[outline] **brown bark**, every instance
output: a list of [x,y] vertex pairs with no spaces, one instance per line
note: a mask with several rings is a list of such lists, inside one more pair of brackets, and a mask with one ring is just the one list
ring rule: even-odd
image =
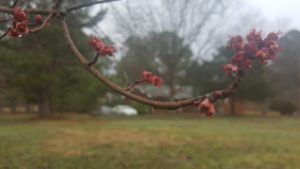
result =
[[11,113],[16,113],[17,111],[16,99],[14,98],[13,97],[10,103],[10,109]]
[[26,114],[30,113],[31,109],[30,108],[30,103],[27,101],[26,100],[25,107],[25,112]]
[[39,117],[42,118],[49,118],[51,112],[50,95],[48,90],[45,90],[40,93],[39,104]]
[[169,97],[170,99],[174,99],[175,95],[176,95],[176,91],[175,86],[173,82],[171,82],[171,84],[169,86],[170,92]]
[[231,97],[230,102],[230,114],[232,115],[236,115],[236,108],[235,110],[236,104],[235,103],[236,101],[234,97]]
[[167,67],[169,67],[169,79],[170,77],[169,86],[169,91],[170,89],[169,97],[170,99],[174,99],[175,95],[177,94],[175,86],[175,68],[173,66],[175,65],[171,65]]
[[264,101],[262,105],[261,112],[261,113],[263,116],[267,116],[269,109],[268,105],[269,107],[269,100],[268,99]]

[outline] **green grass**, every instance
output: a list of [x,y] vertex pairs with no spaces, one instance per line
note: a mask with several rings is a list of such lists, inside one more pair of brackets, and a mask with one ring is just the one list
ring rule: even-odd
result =
[[116,118],[102,118],[94,119],[86,117],[79,117],[60,120],[33,120],[28,117],[12,116],[0,116],[0,169],[252,169],[300,169],[300,119],[295,117],[284,118],[276,117],[265,118],[259,117],[217,118],[207,119],[196,116],[182,118],[176,117],[160,117]]

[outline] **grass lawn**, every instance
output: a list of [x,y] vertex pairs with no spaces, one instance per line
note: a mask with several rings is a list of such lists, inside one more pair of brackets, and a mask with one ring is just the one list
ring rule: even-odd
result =
[[209,119],[196,116],[192,117],[154,117],[148,116],[133,118],[102,118],[94,119],[87,117],[74,117],[61,120],[35,120],[29,117],[13,116],[0,116],[0,169],[300,169],[300,117],[272,117],[268,118],[258,117],[245,117],[233,118],[217,117]]

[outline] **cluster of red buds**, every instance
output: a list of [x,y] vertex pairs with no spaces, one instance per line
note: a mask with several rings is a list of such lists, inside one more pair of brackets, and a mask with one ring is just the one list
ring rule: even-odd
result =
[[203,100],[199,103],[198,102],[198,107],[202,113],[203,112],[207,117],[210,117],[214,115],[215,113],[215,107],[213,103],[208,99],[210,98],[207,98]]
[[[28,23],[28,19],[27,15],[24,10],[23,10],[19,7],[15,7],[13,13],[13,25],[10,29],[9,27],[9,35],[13,37],[21,37],[29,32]],[[39,25],[43,23],[43,20],[41,15],[36,15],[35,18],[35,23]]]
[[[253,61],[258,60],[262,64],[266,64],[270,61],[274,60],[280,49],[278,45],[278,37],[282,32],[272,32],[268,34],[266,38],[262,39],[261,32],[257,32],[254,28],[247,36],[247,40],[245,40],[240,36],[236,36],[230,37],[227,47],[235,52],[232,59],[230,64],[223,65],[223,68],[226,74],[236,81],[240,79],[241,73],[245,70],[252,68]],[[205,96],[201,98],[201,100],[195,102],[195,104],[200,110],[204,114],[209,117],[215,115],[215,109],[214,102],[220,99],[225,97],[224,94],[225,91],[216,91],[212,92]],[[96,50],[98,55],[107,56],[113,56],[115,50],[112,46],[107,46],[100,40],[95,37],[89,39],[89,44]],[[162,84],[162,79],[159,77],[154,75],[150,72],[146,71],[143,71],[140,80],[138,80],[127,88],[125,90],[129,90],[138,84],[145,82],[149,83],[156,87],[160,87]]]
[[[223,69],[226,74],[235,80],[238,80],[240,77],[240,71],[243,71],[252,68],[252,62],[257,59],[262,65],[268,64],[268,62],[276,59],[278,53],[281,49],[279,48],[278,43],[279,36],[282,32],[272,32],[267,35],[266,38],[262,39],[261,32],[257,32],[254,28],[247,36],[246,42],[241,36],[236,36],[230,37],[227,47],[235,52],[230,64],[223,65]],[[198,107],[206,116],[210,116],[214,115],[215,111],[214,102],[222,97],[222,91],[216,91],[211,93],[207,96],[202,99],[202,100],[195,103]]]
[[253,60],[257,60],[262,64],[268,64],[269,61],[271,61],[275,60],[277,55],[280,50],[279,46],[278,45],[278,36],[282,33],[280,32],[276,32],[278,33],[273,32],[269,33],[265,39],[262,39],[261,34],[261,32],[257,32],[254,28],[247,36],[247,40],[245,43],[241,36],[236,36],[230,37],[227,47],[228,48],[234,51],[235,53],[231,61],[233,63],[223,66],[225,72],[232,77],[234,77],[233,75],[237,73],[237,69],[242,70],[248,69],[252,67],[252,62]]
[[151,72],[145,71],[142,72],[141,81],[145,81],[152,84],[152,85],[156,87],[160,87],[162,84],[162,79],[160,77],[153,75]]
[[231,77],[235,79],[237,78],[238,71],[238,67],[234,65],[230,64],[225,64],[227,65],[223,65],[223,69],[226,74]]
[[[116,50],[112,46],[108,46],[104,44],[105,43],[95,37],[91,37],[88,42],[89,42],[90,46],[91,46],[96,50],[97,54],[97,55],[104,56],[113,56]],[[156,87],[160,87],[162,84],[162,79],[159,77],[154,75],[150,72],[146,71],[143,71],[141,77],[141,79],[135,84],[139,84],[143,82],[147,82],[151,84]]]
[[113,54],[116,50],[112,46],[108,46],[106,45],[100,40],[95,37],[91,37],[89,40],[89,44],[96,50],[98,55],[105,56],[113,56]]
[[206,97],[200,101],[195,102],[195,105],[198,106],[199,110],[203,113],[208,117],[210,117],[214,115],[215,113],[215,107],[213,103],[213,101],[215,101],[221,98],[222,98],[223,94],[222,91],[215,91],[211,93]]

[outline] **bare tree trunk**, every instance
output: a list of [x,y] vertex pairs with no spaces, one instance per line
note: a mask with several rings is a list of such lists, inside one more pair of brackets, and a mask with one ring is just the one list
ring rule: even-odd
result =
[[169,75],[170,80],[169,82],[169,86],[168,84],[169,88],[169,97],[170,99],[174,99],[175,95],[177,94],[176,92],[175,83],[175,79],[174,81],[175,77],[175,73],[174,69],[176,68],[172,67],[173,66],[175,66],[173,65],[171,66],[168,67],[170,68],[168,68],[170,72]]
[[31,109],[30,108],[30,104],[27,100],[25,106],[25,112],[26,114],[30,113]]
[[39,117],[42,118],[48,118],[50,115],[51,110],[50,107],[51,107],[50,104],[50,98],[49,91],[47,90],[45,90],[41,92],[39,100]]
[[263,103],[262,106],[261,113],[263,116],[267,116],[268,112],[268,108],[269,102],[267,98]]
[[175,86],[173,82],[169,85],[169,87],[170,91],[169,96],[170,99],[174,99],[174,98],[176,94]]
[[10,103],[10,109],[11,113],[16,113],[17,111],[17,110],[16,106],[17,108],[16,103],[16,99],[14,98],[13,97]]
[[232,115],[236,115],[236,109],[235,111],[236,104],[235,103],[236,101],[234,97],[231,97],[230,100],[230,114]]

